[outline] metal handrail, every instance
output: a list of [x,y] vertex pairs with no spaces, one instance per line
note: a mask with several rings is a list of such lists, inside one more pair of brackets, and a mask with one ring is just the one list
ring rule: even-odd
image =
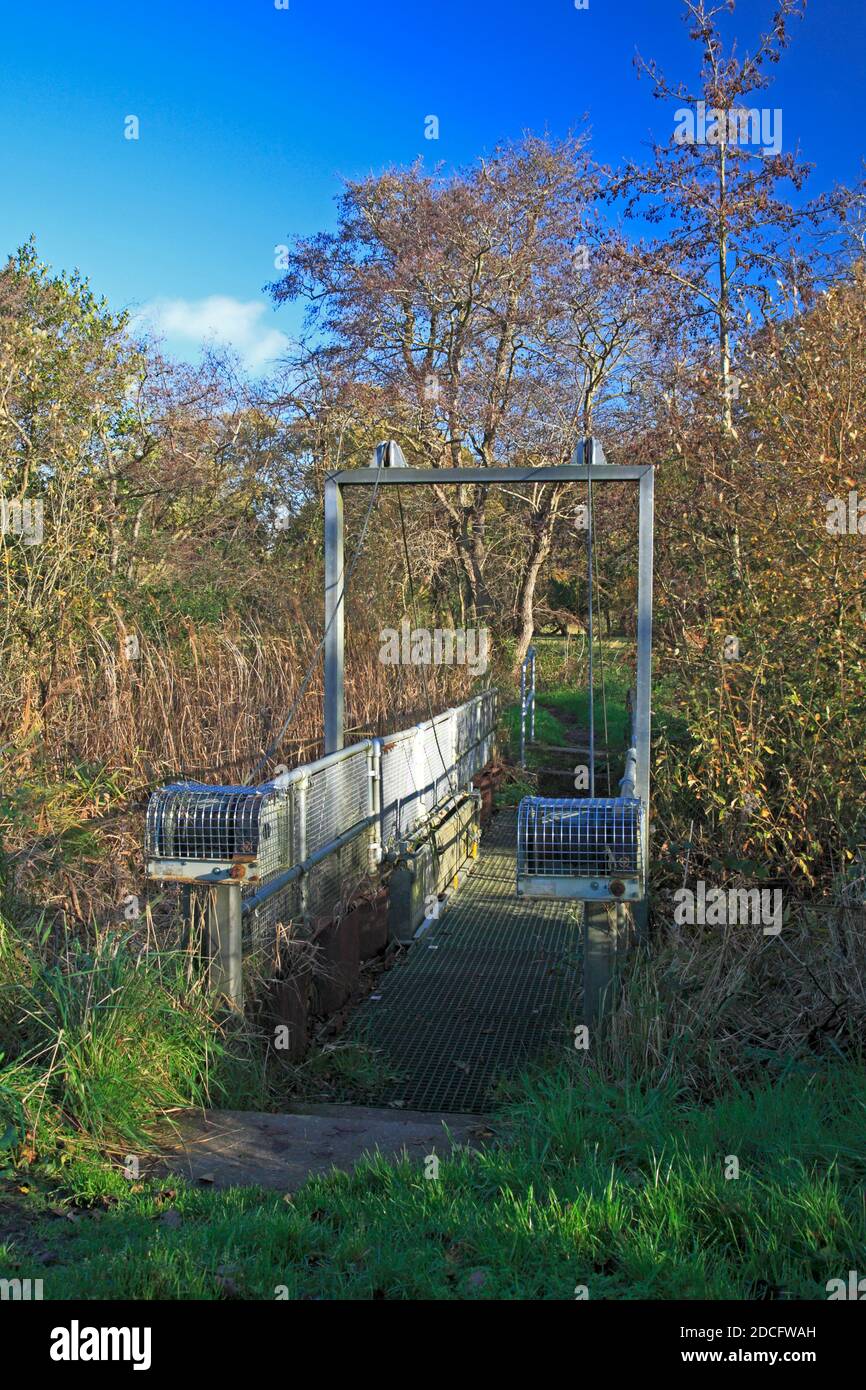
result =
[[282,873],[244,900],[242,904],[242,913],[246,914],[257,909],[277,893],[283,890],[331,855],[338,851],[374,824],[376,817],[371,814],[294,866]]
[[633,689],[629,689],[627,696],[627,708],[630,715],[630,729],[629,744],[625,757],[624,774],[619,783],[620,796],[635,797],[638,783],[636,726],[635,717],[635,697]]
[[[470,754],[483,745],[495,730],[497,692],[491,688],[459,706],[447,710],[422,724],[374,739],[349,746],[309,764],[298,767],[275,780],[280,789],[294,784],[300,790],[314,773],[364,752],[370,761],[367,814],[308,856],[279,874],[244,899],[241,909],[244,915],[256,910],[275,895],[306,876],[316,866],[373,827],[377,829],[376,842],[371,847],[373,860],[380,862],[386,849],[384,831],[384,808],[382,800],[382,760],[395,744],[429,730],[463,714],[486,701],[490,703],[490,716],[478,738],[452,755],[448,767],[443,769],[443,776],[459,773],[460,764]],[[428,809],[416,824],[428,821],[438,809],[434,806]]]
[[297,782],[303,777],[311,776],[358,754],[361,749],[372,747],[373,739],[365,739],[321,757],[314,762],[300,765],[272,779],[274,785],[281,789],[285,788]]

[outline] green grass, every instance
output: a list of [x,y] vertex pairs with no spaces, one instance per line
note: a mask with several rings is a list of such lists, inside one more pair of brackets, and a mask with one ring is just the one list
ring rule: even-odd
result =
[[[627,675],[607,672],[605,685],[608,740],[610,748],[619,749],[626,745],[630,729],[630,719],[626,707],[626,694],[630,683]],[[589,722],[589,703],[587,690],[566,690],[558,689],[540,693],[537,697],[547,712],[555,718],[563,715],[579,728],[587,729]],[[604,741],[604,713],[600,689],[596,689],[595,714],[596,734],[600,742]]]
[[175,1107],[244,1104],[266,1109],[270,1082],[252,1030],[217,1013],[203,986],[197,962],[192,953],[178,949],[147,950],[133,931],[110,930],[85,941],[68,936],[58,951],[38,922],[19,927],[0,912],[0,1145],[6,1155],[26,1149],[50,1167],[74,1155],[133,1145],[145,1150],[154,1119]]
[[[538,768],[561,762],[563,755],[546,752],[548,746],[566,747],[575,744],[575,729],[587,730],[589,723],[589,703],[584,674],[575,676],[574,685],[545,688],[542,678],[543,663],[539,662],[534,741],[530,741],[527,723],[526,768],[531,775]],[[626,696],[633,679],[631,672],[622,662],[621,644],[605,643],[605,684],[607,727],[607,745],[613,754],[612,775],[618,778],[621,774],[619,754],[627,745],[630,728],[630,718],[626,706]],[[504,727],[512,760],[518,762],[520,750],[520,706],[518,702],[505,707],[503,714]],[[605,712],[597,673],[595,716],[597,747],[605,744]],[[503,788],[496,799],[499,805],[516,805],[523,794],[537,792],[533,783],[517,794],[516,782]],[[548,640],[548,650],[564,639],[552,638]]]
[[[537,765],[542,757],[539,745],[548,744],[564,744],[568,736],[568,729],[555,713],[548,709],[546,703],[547,697],[538,695],[536,703],[536,736],[535,743],[530,742],[528,722],[526,733],[527,766],[531,768]],[[506,706],[503,715],[510,753],[515,760],[519,757],[520,745],[520,704]]]
[[[588,729],[589,705],[585,653],[564,673],[565,638],[550,636],[537,639],[536,741],[534,745],[527,740],[527,767],[530,771],[550,760],[543,748],[544,744],[566,746],[574,742],[573,728]],[[605,713],[601,682],[602,654],[603,658],[607,724],[607,744],[615,755],[627,746],[631,726],[626,704],[627,691],[634,685],[633,646],[624,639],[608,638],[596,645],[595,670],[595,715],[596,737],[600,746],[605,742]],[[677,708],[677,693],[674,679],[656,674],[653,681],[653,728],[655,735],[663,732],[670,741],[682,741],[688,730]],[[505,706],[503,713],[504,726],[512,759],[518,760],[520,744],[520,701]]]
[[[862,1146],[865,1072],[845,1063],[699,1108],[669,1093],[611,1085],[587,1075],[576,1060],[529,1082],[525,1094],[505,1115],[509,1137],[479,1155],[442,1160],[438,1180],[426,1179],[422,1165],[371,1160],[353,1175],[337,1174],[311,1181],[291,1199],[246,1188],[222,1193],[165,1183],[131,1188],[121,1175],[96,1167],[76,1173],[81,1202],[70,1221],[57,1216],[35,1222],[0,1255],[0,1274],[44,1278],[46,1298],[273,1299],[281,1285],[291,1299],[569,1299],[584,1285],[591,1299],[826,1298],[825,1282],[861,1265],[866,1226],[863,1198],[866,1160]],[[725,1162],[731,1154],[739,1157],[740,1178],[725,1180]]]
[[525,776],[513,772],[496,790],[494,794],[494,803],[499,808],[515,808],[525,796],[538,794],[537,783],[529,775]]

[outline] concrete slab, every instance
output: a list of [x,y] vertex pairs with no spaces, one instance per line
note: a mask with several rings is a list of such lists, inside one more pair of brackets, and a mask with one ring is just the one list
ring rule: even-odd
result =
[[174,1174],[191,1182],[221,1188],[247,1185],[288,1192],[295,1191],[311,1175],[327,1173],[333,1168],[351,1171],[363,1155],[379,1152],[390,1158],[406,1153],[419,1164],[434,1151],[443,1158],[455,1147],[479,1148],[492,1134],[478,1115],[406,1112],[385,1108],[325,1104],[297,1106],[291,1113],[279,1114],[233,1111],[183,1112],[173,1117],[179,1132],[174,1143],[165,1146],[162,1156],[147,1176]]

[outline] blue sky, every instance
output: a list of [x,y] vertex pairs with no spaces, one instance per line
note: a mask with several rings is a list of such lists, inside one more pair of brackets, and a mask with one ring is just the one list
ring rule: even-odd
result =
[[[671,119],[631,67],[636,48],[657,59],[671,76],[693,76],[693,58],[678,0],[589,0],[589,9],[577,11],[573,0],[289,0],[285,10],[270,0],[151,0],[144,3],[44,0],[37,6],[3,0],[0,78],[0,250],[5,255],[33,233],[42,256],[59,268],[79,267],[114,306],[147,311],[164,330],[169,351],[192,358],[202,337],[215,330],[233,340],[251,369],[260,371],[299,327],[301,311],[289,305],[274,312],[261,287],[274,276],[274,248],[292,237],[332,226],[339,180],[415,159],[461,165],[526,129],[563,135],[588,113],[596,156],[612,162],[638,154],[651,133],[667,138]],[[866,64],[866,4],[861,0],[812,0],[765,104],[784,110],[784,148],[796,145],[816,167],[811,190],[857,178],[866,145],[862,129]],[[748,48],[769,17],[773,0],[739,0],[730,28]],[[425,116],[439,117],[439,140],[424,139]],[[139,140],[124,139],[126,116],[140,121]]]

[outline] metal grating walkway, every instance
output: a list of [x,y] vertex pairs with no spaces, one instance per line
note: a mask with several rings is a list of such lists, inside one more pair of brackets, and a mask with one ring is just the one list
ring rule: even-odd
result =
[[578,1008],[580,927],[577,904],[518,900],[515,894],[516,811],[502,809],[483,834],[478,862],[440,921],[410,948],[405,962],[383,975],[380,990],[361,1005],[351,1035],[377,1051],[397,1080],[386,1082],[372,1103],[404,1106],[408,1109],[479,1113],[491,1106],[498,1079],[515,1073],[528,1061],[568,1045],[570,1020]]

